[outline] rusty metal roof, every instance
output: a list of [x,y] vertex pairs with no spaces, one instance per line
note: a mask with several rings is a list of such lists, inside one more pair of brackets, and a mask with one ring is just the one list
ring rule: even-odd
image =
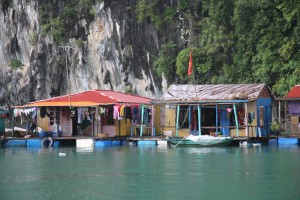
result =
[[206,85],[190,85],[188,84],[182,85],[172,84],[162,96],[161,100],[170,101],[170,100],[174,101],[183,100],[195,101],[200,100],[228,100],[230,94],[244,93],[248,95],[248,100],[254,100],[258,98],[260,94],[266,86],[266,84],[220,84],[212,85],[214,84]]

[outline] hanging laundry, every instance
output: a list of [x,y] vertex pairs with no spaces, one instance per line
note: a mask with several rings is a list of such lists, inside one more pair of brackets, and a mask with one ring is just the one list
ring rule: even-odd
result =
[[149,110],[146,106],[146,108],[144,108],[144,117],[143,121],[145,125],[148,125],[149,115]]
[[119,115],[119,111],[117,110],[119,110],[119,106],[118,105],[114,105],[113,110],[114,108],[113,113],[113,119],[117,119]]
[[132,111],[131,109],[132,115],[132,121],[133,119],[132,123],[134,124],[137,123],[138,118],[138,114],[139,108],[138,107],[134,105],[133,107],[132,105]]
[[125,123],[127,123],[127,119],[131,120],[132,119],[131,114],[131,107],[127,106],[125,106],[124,109],[124,113]]
[[77,121],[78,124],[81,124],[83,119],[82,118],[82,109],[80,108],[78,108],[77,111],[78,114]]
[[50,115],[47,111],[47,108],[45,107],[41,107],[40,110],[40,117],[43,118],[47,116],[48,117],[50,117]]

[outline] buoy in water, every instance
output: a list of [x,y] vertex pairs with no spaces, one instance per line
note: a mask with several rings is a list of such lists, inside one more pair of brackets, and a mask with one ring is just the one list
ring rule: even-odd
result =
[[66,156],[66,153],[59,152],[59,156]]

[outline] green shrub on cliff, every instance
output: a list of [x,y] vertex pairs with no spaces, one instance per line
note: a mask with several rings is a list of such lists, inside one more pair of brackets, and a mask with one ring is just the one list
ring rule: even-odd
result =
[[16,59],[12,59],[10,65],[11,68],[14,69],[18,69],[22,67],[23,66],[24,66],[22,62],[20,60]]

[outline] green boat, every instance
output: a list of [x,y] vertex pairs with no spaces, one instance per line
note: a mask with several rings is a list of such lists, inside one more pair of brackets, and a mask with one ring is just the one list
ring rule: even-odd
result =
[[189,145],[196,146],[202,146],[206,147],[221,146],[226,146],[230,144],[233,140],[233,138],[229,137],[218,137],[206,135],[199,135],[193,136],[195,135],[189,135],[189,136],[185,138],[175,137],[171,137],[167,138],[167,140],[170,144],[178,146],[191,146]]

